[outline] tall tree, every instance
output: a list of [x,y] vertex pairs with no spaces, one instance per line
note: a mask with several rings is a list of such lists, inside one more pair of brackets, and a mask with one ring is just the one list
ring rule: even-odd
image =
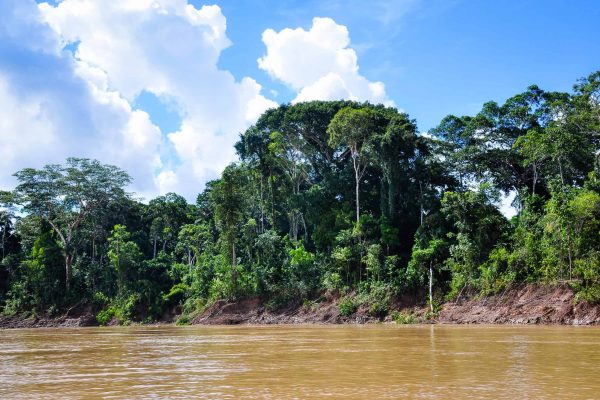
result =
[[336,147],[342,145],[348,148],[352,159],[355,179],[356,222],[358,223],[360,219],[360,183],[364,175],[369,162],[367,151],[370,140],[375,126],[372,109],[364,108],[357,109],[349,107],[345,107],[338,112],[333,118],[328,126],[329,142],[331,146]]
[[77,250],[76,236],[84,221],[94,212],[105,207],[115,199],[128,196],[123,188],[132,180],[128,174],[115,166],[101,164],[99,161],[79,158],[69,158],[65,165],[47,165],[41,169],[26,168],[14,174],[19,183],[14,193],[16,202],[23,206],[23,212],[36,215],[48,222],[56,233],[60,241],[65,262],[65,286],[68,293],[70,289],[73,262]]
[[236,243],[237,235],[240,230],[243,219],[246,199],[244,191],[244,180],[245,176],[244,171],[241,167],[231,164],[223,172],[221,180],[214,186],[210,194],[215,207],[215,220],[231,256],[231,276],[234,290],[237,284],[237,262]]
[[160,240],[162,243],[162,252],[172,248],[181,226],[191,222],[192,208],[183,197],[174,193],[167,193],[166,195],[157,197],[149,202],[147,209],[147,214],[151,222],[149,234],[152,241],[153,249],[153,259],[157,254],[157,245]]
[[130,234],[127,230],[127,227],[123,225],[117,225],[113,228],[111,236],[108,238],[109,244],[108,256],[110,261],[117,273],[118,279],[117,281],[119,294],[122,294],[132,269],[136,268],[141,259],[141,253],[136,243],[130,241]]
[[303,184],[309,182],[308,168],[308,164],[301,149],[301,138],[293,133],[272,132],[269,148],[275,162],[284,172],[285,180],[288,184],[291,190],[291,196],[288,197],[287,208],[290,224],[290,237],[297,242],[299,229],[301,223],[304,231],[305,239],[307,236],[307,230],[301,203],[301,190]]

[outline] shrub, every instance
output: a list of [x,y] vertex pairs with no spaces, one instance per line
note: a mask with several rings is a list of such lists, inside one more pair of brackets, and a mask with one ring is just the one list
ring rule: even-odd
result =
[[182,302],[186,295],[188,290],[188,286],[182,283],[180,283],[173,286],[170,290],[168,294],[163,295],[163,299],[167,304],[172,305],[178,304]]
[[404,312],[394,311],[391,316],[393,320],[396,324],[414,324],[418,323],[418,319],[411,313],[407,312]]
[[516,273],[509,270],[509,257],[510,255],[506,248],[501,247],[495,249],[491,252],[488,260],[482,265],[479,268],[480,273],[479,282],[480,289],[483,296],[491,295],[499,292],[504,289],[516,279]]
[[[450,291],[445,297],[446,300],[449,301],[457,298],[463,289],[468,283],[466,276],[462,273],[457,271],[453,271],[452,278],[450,284]],[[450,264],[452,267],[454,263],[451,262]]]
[[106,305],[110,303],[110,301],[109,297],[102,292],[98,291],[99,292],[95,292],[92,296],[92,302],[95,306],[100,307],[106,306]]
[[368,313],[370,316],[382,319],[386,316],[389,310],[389,304],[386,302],[380,301],[376,301],[369,306]]
[[96,320],[98,324],[102,326],[106,325],[113,319],[115,312],[113,306],[108,308],[100,311],[96,316]]
[[355,313],[357,309],[357,305],[355,304],[354,300],[349,297],[343,297],[339,302],[338,306],[340,311],[340,314],[345,317],[347,317]]
[[342,288],[343,284],[342,278],[338,272],[328,272],[324,275],[323,280],[323,286],[328,290],[337,290]]
[[368,314],[373,317],[380,318],[384,318],[388,313],[391,301],[391,297],[394,292],[394,290],[391,284],[377,283],[378,282],[369,284],[368,291],[361,295],[360,304],[368,304]]
[[306,299],[304,299],[302,303],[302,308],[308,311],[314,310],[317,306],[317,302],[312,300]]
[[584,301],[589,303],[594,304],[600,303],[600,285],[596,284],[587,286],[577,283],[572,285],[575,292],[576,292],[575,297],[575,302],[579,302]]
[[135,313],[136,306],[138,305],[140,299],[140,295],[136,293],[137,294],[132,294],[126,297],[118,297],[106,308],[100,311],[96,316],[97,322],[101,325],[107,325],[114,317],[120,325],[126,325],[130,323]]

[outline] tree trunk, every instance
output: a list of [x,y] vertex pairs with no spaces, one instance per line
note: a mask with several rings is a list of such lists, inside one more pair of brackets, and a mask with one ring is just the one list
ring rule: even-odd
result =
[[535,195],[535,191],[538,177],[537,169],[535,161],[533,164],[533,181],[532,190],[532,194]]
[[236,255],[235,242],[232,242],[232,281],[234,289],[235,290],[237,286],[237,270],[236,266],[237,260]]
[[66,290],[67,294],[70,290],[71,282],[72,267],[73,255],[69,254],[65,254],[65,282]]
[[572,279],[572,268],[573,264],[572,245],[572,238],[571,229],[569,228],[567,229],[568,233],[568,250],[569,270],[569,279]]
[[359,222],[360,214],[359,195],[359,178],[357,174],[356,176],[355,194],[356,198],[356,219],[357,225]]
[[561,178],[561,182],[564,187],[565,182],[563,170],[562,166],[561,157],[558,157],[558,162],[559,170]]
[[300,218],[303,225],[304,235],[305,242],[308,243],[308,230],[303,214],[304,213],[300,213]]
[[362,173],[360,170],[360,162],[358,158],[357,150],[352,150],[352,156],[353,164],[355,175],[355,186],[356,208],[356,219],[357,225],[359,222],[360,215],[359,188]]
[[157,258],[156,257],[157,249],[157,240],[155,236],[153,243],[153,259]]
[[419,198],[420,196],[420,226],[422,226],[423,225],[424,215],[423,196],[422,183],[423,182],[419,181],[419,189],[420,193]]
[[2,259],[6,258],[5,257],[5,240],[6,224],[3,228],[2,233]]
[[434,309],[433,308],[433,301],[432,294],[433,278],[432,280],[433,274],[432,267],[432,263],[430,260],[429,271],[429,296],[430,306],[430,310],[433,314]]
[[264,206],[263,191],[264,193],[263,184],[263,176],[261,172],[260,183],[260,211],[261,215],[260,224],[260,234],[264,233]]
[[271,203],[271,227],[274,227],[276,223],[276,218],[274,206],[274,196],[272,180],[272,176],[270,174],[269,179],[269,191]]

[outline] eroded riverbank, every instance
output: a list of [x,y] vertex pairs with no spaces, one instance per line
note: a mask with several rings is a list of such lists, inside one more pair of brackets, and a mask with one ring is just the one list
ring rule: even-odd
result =
[[[544,324],[567,325],[600,325],[600,305],[583,302],[576,302],[571,288],[565,284],[559,285],[529,285],[512,288],[493,296],[483,297],[472,296],[445,303],[434,317],[427,316],[428,307],[410,296],[394,301],[386,318],[377,318],[370,315],[368,308],[359,306],[356,311],[350,315],[344,316],[340,311],[339,296],[325,295],[314,301],[306,302],[302,305],[286,307],[274,310],[268,308],[256,298],[234,302],[218,301],[190,321],[193,325],[284,324],[361,324],[385,322],[394,322],[393,316],[397,313],[411,317],[410,322],[418,323],[461,324]],[[0,328],[67,327],[93,326],[97,324],[94,314],[88,308],[83,307],[64,316],[51,318],[41,316],[25,318],[17,316],[9,317],[0,317]],[[178,315],[167,315],[160,324],[172,323],[177,319]]]

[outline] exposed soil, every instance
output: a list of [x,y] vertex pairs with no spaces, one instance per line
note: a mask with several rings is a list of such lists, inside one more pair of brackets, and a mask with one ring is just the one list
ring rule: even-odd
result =
[[444,323],[473,324],[551,324],[574,325],[595,325],[600,324],[600,305],[594,305],[583,302],[575,304],[573,291],[567,284],[547,285],[534,284],[513,288],[499,294],[484,298],[473,298],[462,301],[446,303],[438,317],[437,322]]
[[[459,301],[445,303],[435,319],[424,319],[428,309],[425,304],[416,302],[412,296],[396,300],[392,306],[392,310],[412,314],[419,323],[465,324],[549,324],[572,325],[600,325],[600,305],[593,305],[583,302],[575,304],[573,291],[567,284],[551,285],[535,285],[513,287],[499,294],[483,298],[476,296],[471,296]],[[329,295],[318,301],[295,307],[289,307],[278,310],[268,310],[256,299],[248,299],[233,303],[218,301],[191,322],[195,324],[307,324],[374,323],[382,320],[369,315],[367,307],[361,307],[353,315],[346,317],[340,315],[337,296]],[[382,322],[393,322],[390,314]]]
[[[510,288],[499,294],[483,298],[476,296],[463,296],[457,301],[445,303],[435,319],[425,319],[425,315],[428,310],[427,306],[417,299],[423,299],[424,295],[399,297],[392,305],[391,310],[413,315],[418,322],[427,323],[456,324],[548,324],[571,325],[600,325],[600,305],[594,305],[583,302],[575,303],[573,290],[566,284],[548,285],[531,284]],[[358,324],[382,322],[392,322],[391,313],[383,320],[369,315],[368,307],[362,306],[351,316],[342,316],[338,307],[339,296],[330,293],[322,296],[317,300],[275,310],[268,309],[257,297],[234,302],[218,301],[208,308],[193,320],[192,324],[219,325],[250,324]],[[67,327],[93,326],[97,324],[93,310],[87,304],[79,304],[60,317],[32,317],[26,318],[22,316],[4,317],[0,316],[0,328]],[[167,323],[175,321],[181,308],[175,308],[164,315],[159,323]]]
[[87,303],[79,303],[71,308],[64,314],[59,316],[25,316],[21,315],[9,316],[0,316],[0,329],[15,328],[59,327],[77,327],[94,326],[98,324],[92,309]]
[[269,310],[256,298],[242,300],[234,303],[219,301],[215,303],[192,321],[193,324],[215,324],[219,325],[244,324],[330,324],[353,323],[363,323],[376,321],[376,319],[368,316],[359,309],[355,314],[349,317],[343,317],[340,313],[336,296],[327,296],[317,301],[298,306],[291,306],[275,310]]

